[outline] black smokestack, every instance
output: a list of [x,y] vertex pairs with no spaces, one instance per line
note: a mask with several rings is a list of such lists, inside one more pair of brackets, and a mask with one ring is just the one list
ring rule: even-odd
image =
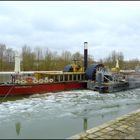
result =
[[87,64],[88,66],[87,62],[88,58],[87,59],[88,55],[88,42],[84,42],[84,72],[87,68]]

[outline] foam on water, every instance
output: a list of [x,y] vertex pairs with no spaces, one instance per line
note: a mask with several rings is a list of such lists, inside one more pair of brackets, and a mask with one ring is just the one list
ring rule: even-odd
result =
[[[0,106],[0,120],[1,118],[0,124],[4,121],[11,121],[11,119],[15,120],[18,118],[25,119],[40,119],[65,117],[69,117],[73,118],[78,117],[83,117],[85,116],[89,118],[94,116],[92,115],[107,113],[120,110],[125,108],[127,106],[139,105],[140,107],[140,89],[136,89],[134,90],[121,92],[110,94],[99,94],[98,92],[87,90],[79,90],[63,92],[42,94],[32,95],[28,98],[26,98],[19,100],[3,102]],[[47,118],[46,116],[47,113]]]

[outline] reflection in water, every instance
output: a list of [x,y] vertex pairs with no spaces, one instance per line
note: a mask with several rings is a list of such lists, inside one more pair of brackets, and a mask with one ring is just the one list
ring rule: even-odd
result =
[[16,131],[17,135],[19,135],[20,134],[21,124],[22,123],[19,122],[15,123]]
[[88,121],[87,123],[88,119],[86,118],[82,119],[84,120],[83,125],[84,130],[83,128],[84,131],[85,133],[88,128]]

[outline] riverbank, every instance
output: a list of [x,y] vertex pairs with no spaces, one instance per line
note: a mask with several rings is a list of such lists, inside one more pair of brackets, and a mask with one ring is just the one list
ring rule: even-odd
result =
[[103,124],[91,129],[87,130],[87,131],[73,136],[66,139],[139,139],[140,137],[140,109],[137,110],[132,112],[117,118],[116,119]]

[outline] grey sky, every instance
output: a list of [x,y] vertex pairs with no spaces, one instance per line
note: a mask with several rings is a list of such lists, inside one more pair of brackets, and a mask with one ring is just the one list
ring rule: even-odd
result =
[[0,1],[0,43],[6,44],[6,46],[20,51],[22,46],[26,44],[34,48],[37,46],[44,48],[50,48],[51,51],[56,51],[60,54],[63,50],[67,50],[73,52],[80,51],[80,53],[83,53],[83,45],[86,40],[89,45],[89,54],[93,56],[97,60],[105,57],[109,55],[111,51],[115,50],[123,52],[125,59],[129,59],[136,58],[140,59],[140,1],[80,1],[28,1],[26,2],[22,1],[16,2],[18,1],[5,1]]

